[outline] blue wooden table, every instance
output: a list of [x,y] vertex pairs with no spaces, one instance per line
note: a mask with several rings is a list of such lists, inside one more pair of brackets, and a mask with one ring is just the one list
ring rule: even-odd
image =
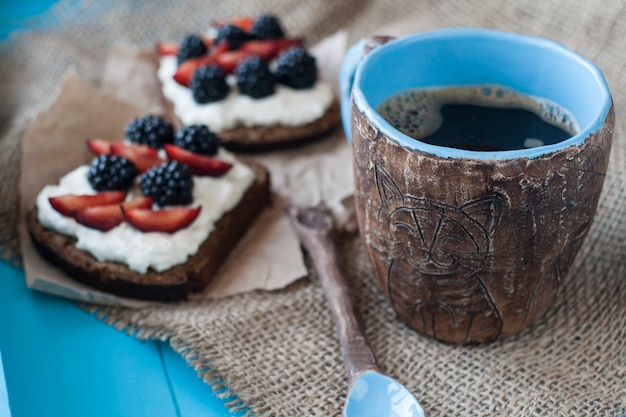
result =
[[[81,309],[73,302],[29,290],[26,286],[23,270],[0,260],[0,353],[2,362],[0,368],[0,417],[74,417],[144,417],[230,417],[224,401],[217,398],[210,387],[202,382],[184,360],[165,343],[155,342],[142,342],[113,329]],[[26,1],[0,1],[0,40],[5,39],[12,30],[23,28],[25,19],[46,11],[54,4],[55,0],[30,0]]]
[[[0,262],[0,349],[12,417],[48,416],[78,416],[103,417],[120,416],[181,417],[194,416],[223,417],[231,415],[209,386],[203,383],[181,357],[166,344],[152,341],[141,342],[106,325],[81,309],[73,302],[29,290],[26,286],[22,269],[13,267],[5,262]],[[0,416],[4,417],[2,387],[0,383]]]

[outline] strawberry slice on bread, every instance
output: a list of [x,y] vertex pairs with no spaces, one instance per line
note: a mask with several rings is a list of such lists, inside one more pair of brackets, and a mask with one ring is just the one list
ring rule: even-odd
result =
[[87,139],[87,147],[96,155],[102,155],[109,154],[123,157],[132,162],[141,174],[150,168],[163,162],[163,161],[158,155],[158,151],[146,145],[120,142],[115,142],[102,139]]
[[122,207],[127,210],[134,209],[148,209],[152,207],[153,201],[151,197],[146,197],[142,196],[133,200],[119,204],[111,204],[89,207],[82,209],[76,210],[73,216],[78,223],[91,228],[103,231],[108,231],[119,225],[125,220],[122,211]]
[[203,176],[212,176],[216,177],[224,174],[232,168],[232,164],[213,157],[199,154],[192,152],[174,145],[168,145],[163,146],[169,159],[177,161],[189,166],[189,167],[194,175]]
[[144,145],[132,145],[121,142],[111,142],[111,154],[114,155],[123,157],[131,161],[136,167],[140,174],[155,166],[161,164],[163,161],[158,155],[156,150],[150,148]]
[[48,198],[50,204],[56,211],[65,216],[72,217],[76,211],[90,207],[121,203],[126,198],[126,192],[120,191],[106,191],[94,194],[84,194],[80,195],[70,194],[53,197]]
[[201,207],[190,207],[178,206],[156,210],[137,208],[128,208],[121,205],[121,210],[125,219],[134,227],[143,232],[158,232],[173,233],[188,226],[197,218],[201,211]]

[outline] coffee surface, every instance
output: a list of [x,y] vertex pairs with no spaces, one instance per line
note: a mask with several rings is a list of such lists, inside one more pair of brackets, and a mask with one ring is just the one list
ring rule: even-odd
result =
[[557,143],[569,138],[579,131],[578,125],[569,111],[546,99],[523,95],[509,89],[498,86],[473,86],[435,89],[424,89],[406,90],[388,97],[376,108],[382,117],[398,130],[413,138],[429,144],[478,151],[498,151],[524,149]]

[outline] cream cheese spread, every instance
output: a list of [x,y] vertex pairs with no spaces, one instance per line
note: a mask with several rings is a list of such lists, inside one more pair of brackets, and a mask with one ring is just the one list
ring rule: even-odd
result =
[[[222,215],[236,206],[255,178],[254,172],[246,165],[236,160],[233,155],[221,148],[217,157],[233,164],[232,168],[224,175],[218,178],[194,176],[193,201],[190,206],[194,207],[201,206],[200,214],[191,225],[172,234],[156,232],[141,232],[125,222],[110,230],[104,232],[81,225],[72,218],[61,215],[50,204],[47,198],[67,194],[95,194],[87,179],[88,164],[81,166],[65,175],[58,184],[45,186],[37,197],[38,219],[43,225],[60,233],[72,236],[77,239],[76,247],[88,252],[101,261],[115,261],[125,264],[131,269],[140,273],[146,273],[149,267],[160,272],[187,261],[188,257],[196,253],[201,244],[205,241]],[[137,186],[126,195],[128,201],[139,193]]]
[[299,126],[315,120],[321,117],[331,105],[334,99],[333,91],[330,83],[320,80],[311,88],[299,90],[277,84],[275,93],[264,98],[256,99],[239,93],[231,76],[228,81],[231,85],[231,90],[225,99],[216,102],[204,104],[199,104],[194,101],[191,90],[177,83],[173,78],[177,68],[176,58],[171,56],[163,56],[160,60],[160,66],[158,73],[165,97],[173,103],[175,113],[185,125],[204,124],[212,131],[217,132],[240,126],[250,127],[279,125],[292,126]]

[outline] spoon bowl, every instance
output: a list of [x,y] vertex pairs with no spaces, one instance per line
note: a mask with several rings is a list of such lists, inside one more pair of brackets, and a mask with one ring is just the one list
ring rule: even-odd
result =
[[374,371],[368,371],[358,376],[351,386],[347,398],[343,414],[345,417],[368,416],[411,417],[426,417],[423,408],[410,391],[397,381],[387,376]]

